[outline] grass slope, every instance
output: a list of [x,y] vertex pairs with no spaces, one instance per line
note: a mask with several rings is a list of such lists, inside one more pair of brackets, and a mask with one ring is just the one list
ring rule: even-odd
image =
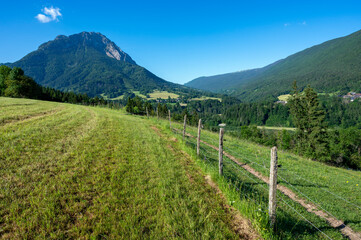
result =
[[206,183],[199,167],[179,147],[179,142],[166,140],[151,128],[156,121],[148,121],[140,117],[133,117],[114,110],[22,99],[0,98],[0,160],[0,238],[47,239],[63,239],[67,238],[80,239],[168,239],[172,238],[197,239],[231,239],[238,238],[231,226],[231,217],[222,206],[224,200]]
[[[287,152],[279,151],[278,156],[279,162],[282,166],[279,170],[279,183],[289,188],[300,197],[319,206],[320,210],[327,211],[335,217],[342,220],[355,231],[361,232],[361,172],[328,166],[324,164],[306,159]],[[230,201],[234,201],[241,213],[259,222],[260,231],[267,227],[262,219],[267,219],[268,193],[268,186],[235,164],[225,156],[224,168],[225,178],[221,181],[225,182],[223,190],[230,192],[227,196]],[[308,212],[302,207],[278,192],[278,207],[277,211],[278,221],[276,238],[293,239],[325,239],[324,235],[308,223],[299,213],[308,219],[318,228],[333,239],[345,239],[338,230],[332,228],[323,220]],[[224,150],[264,175],[269,176],[270,149],[250,142],[231,137],[226,134],[224,138]],[[205,165],[217,173],[218,159],[218,152],[201,143],[201,158],[206,159]],[[214,146],[218,146],[218,134],[202,130],[201,138]],[[196,140],[192,138],[187,138],[187,145],[195,150]],[[187,126],[187,132],[197,136],[197,128]],[[240,189],[240,193],[228,189],[228,185],[235,186]],[[182,124],[172,123],[175,128],[182,129]],[[299,212],[297,214],[292,208]]]

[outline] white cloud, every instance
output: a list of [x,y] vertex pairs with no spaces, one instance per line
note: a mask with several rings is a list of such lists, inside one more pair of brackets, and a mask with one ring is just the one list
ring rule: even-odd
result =
[[291,25],[290,23],[286,23],[285,22],[284,27],[287,27]]
[[47,23],[51,21],[58,21],[58,17],[62,16],[62,15],[59,8],[49,7],[51,8],[44,7],[44,9],[42,9],[42,12],[45,14],[39,14],[34,18],[36,18],[42,23]]
[[300,24],[304,25],[307,25],[306,21],[304,21]]
[[42,23],[46,23],[51,21],[52,19],[49,17],[42,14],[38,14],[35,18],[36,18]]

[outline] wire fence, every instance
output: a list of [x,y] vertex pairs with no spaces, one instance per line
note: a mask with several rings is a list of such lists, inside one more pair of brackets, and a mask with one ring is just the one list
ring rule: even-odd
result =
[[[338,219],[331,212],[321,205],[321,203],[312,198],[307,194],[302,191],[293,184],[283,174],[286,172],[292,174],[298,178],[303,180],[324,191],[342,200],[348,204],[361,210],[361,206],[355,204],[343,197],[324,188],[323,188],[307,179],[303,178],[298,174],[287,169],[284,169],[283,173],[278,175],[282,182],[295,191],[298,195],[303,197],[306,199],[319,209],[335,219]],[[247,180],[257,185],[259,190],[261,188],[261,195],[266,196],[269,190],[265,183],[256,176],[246,170],[238,164],[225,156],[224,165],[225,168],[230,168],[231,173],[238,172],[237,176]],[[259,156],[260,154],[255,153],[256,161],[250,159],[245,155],[237,151],[236,153],[233,147],[225,147],[222,149],[226,152],[237,155],[242,162],[248,165],[253,165],[257,166],[265,172],[269,172],[270,168],[270,164],[266,161],[261,159]],[[319,232],[328,239],[332,239],[326,233],[316,226],[316,224],[289,203],[284,199],[285,195],[283,197],[279,197],[287,208],[283,207],[283,211],[291,211],[295,213],[299,216],[313,228]],[[201,154],[207,163],[216,169],[218,151],[213,148],[201,143]],[[225,178],[236,191],[240,192],[241,188],[238,184],[244,183],[244,180],[235,180],[234,176],[230,177],[227,170],[223,177]],[[258,206],[260,206],[261,212],[267,213],[267,208],[249,194],[242,194],[248,201],[252,202]],[[185,138],[186,143],[196,148],[196,140],[194,135],[186,134],[189,136]],[[182,134],[182,131],[178,129],[173,129],[173,132],[177,134]],[[299,222],[300,220],[295,223],[294,229]],[[214,138],[211,142],[215,143]],[[290,198],[290,202],[294,202]],[[302,211],[306,213],[306,210]]]

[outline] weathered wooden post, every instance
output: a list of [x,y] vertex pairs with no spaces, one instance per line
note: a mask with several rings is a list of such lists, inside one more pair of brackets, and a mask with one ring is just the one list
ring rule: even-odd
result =
[[223,175],[223,142],[224,128],[220,128],[219,139],[219,174],[222,175]]
[[169,116],[169,121],[170,129],[172,129],[171,126],[171,114],[170,110],[168,110]]
[[187,116],[185,113],[184,117],[184,121],[183,132],[183,141],[185,138],[186,128],[186,124]]
[[278,160],[277,151],[277,147],[273,147],[271,150],[271,161],[270,166],[269,191],[269,218],[271,227],[275,227],[274,226],[276,222],[276,201],[277,181],[277,168]]
[[201,127],[201,119],[199,119],[198,128],[197,143],[197,155],[201,154],[200,153],[200,141]]
[[159,120],[159,107],[157,107],[157,120]]
[[146,107],[146,112],[147,118],[149,118],[148,107]]

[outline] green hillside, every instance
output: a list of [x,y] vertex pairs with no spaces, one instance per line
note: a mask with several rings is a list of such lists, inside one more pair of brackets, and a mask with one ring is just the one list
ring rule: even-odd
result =
[[[307,203],[314,204],[318,210],[325,212],[326,216],[342,220],[348,226],[361,236],[361,224],[360,220],[361,210],[361,172],[330,166],[295,155],[286,151],[278,151],[278,162],[281,166],[278,170],[278,184],[292,190],[296,195],[298,199],[303,199]],[[234,191],[228,190],[230,199],[235,201],[234,205],[244,214],[255,220],[268,217],[268,185],[249,172],[244,170],[242,166],[248,166],[264,176],[269,176],[270,168],[270,148],[233,137],[229,133],[232,129],[225,126],[224,151],[236,158],[243,164],[237,166],[229,157],[224,156],[223,168],[225,183],[221,181],[225,189],[231,187]],[[265,237],[265,239],[345,239],[340,232],[340,228],[333,228],[324,220],[306,210],[303,206],[293,201],[279,191],[277,195],[277,217],[278,221],[277,230],[271,237]],[[200,154],[208,168],[218,171],[218,152],[205,144],[201,143]],[[201,139],[209,144],[218,147],[220,134],[202,130]],[[194,149],[196,145],[196,138],[187,137],[185,142]],[[187,133],[197,137],[197,128],[187,126]],[[179,130],[183,129],[183,123],[172,123],[173,127]],[[249,206],[256,206],[257,211]]]
[[[361,91],[361,30],[350,35],[332,40],[323,43],[304,50],[274,63],[259,70],[259,74],[248,74],[253,70],[236,73],[227,74],[217,78],[218,86],[212,80],[216,77],[202,79],[202,82],[197,82],[197,88],[206,89],[210,78],[212,89],[223,89],[223,80],[233,83],[225,89],[244,100],[250,101],[254,101],[262,99],[275,99],[280,95],[290,93],[292,82],[296,80],[299,86],[303,88],[309,84],[319,92],[324,92],[329,93],[336,92]],[[193,86],[194,82],[189,82],[186,86]]]
[[[333,239],[345,239],[337,228],[332,228],[329,224],[278,191],[277,226],[275,233],[269,229],[267,212],[268,200],[267,185],[224,156],[224,177],[218,175],[218,152],[202,143],[200,158],[195,156],[195,138],[186,137],[183,143],[181,135],[170,131],[168,120],[128,115],[121,111],[102,108],[23,99],[0,98],[0,159],[0,216],[0,238],[45,238],[49,239],[70,238],[145,239],[174,238],[191,239],[207,237],[213,239],[234,239],[238,237],[257,240],[258,236],[236,212],[227,210],[230,204],[242,214],[251,220],[253,225],[265,239],[322,239],[327,236]],[[361,177],[360,172],[330,166],[280,151],[279,156],[279,185],[288,187],[302,199],[316,205],[319,209],[340,220],[356,232],[361,232],[359,217],[361,208],[360,195]],[[224,150],[265,176],[269,174],[269,148],[228,136],[226,127]],[[213,145],[218,146],[218,134],[202,130],[201,140]],[[206,174],[217,184],[224,197],[217,192]],[[187,132],[195,136],[198,129],[187,126]],[[174,128],[181,129],[183,124],[172,122]]]
[[155,90],[153,89],[178,91],[186,87],[168,82],[156,76],[144,68],[138,65],[125,53],[117,46],[103,35],[99,33],[87,32],[81,33],[68,36],[59,36],[52,41],[42,44],[37,50],[30,53],[18,61],[7,65],[11,67],[19,67],[23,69],[26,75],[30,76],[39,84],[46,87],[50,87],[64,91],[73,91],[77,93],[86,93],[90,96],[105,94],[110,98],[119,96],[130,90],[139,90],[145,92]]
[[194,158],[183,151],[179,141],[165,132],[161,133],[166,129],[153,120],[130,116],[118,111],[101,108],[32,100],[4,98],[0,97],[0,239],[169,239],[173,238],[190,239],[233,239],[255,233],[250,229],[236,232],[234,214],[225,208],[225,200],[206,182],[204,173],[195,163]]
[[212,76],[204,77],[200,77],[193,80],[185,84],[187,86],[192,87],[198,89],[216,92],[224,92],[224,91],[232,89],[236,85],[245,82],[261,73],[263,69],[254,69],[250,70],[242,71],[239,72],[229,73]]

